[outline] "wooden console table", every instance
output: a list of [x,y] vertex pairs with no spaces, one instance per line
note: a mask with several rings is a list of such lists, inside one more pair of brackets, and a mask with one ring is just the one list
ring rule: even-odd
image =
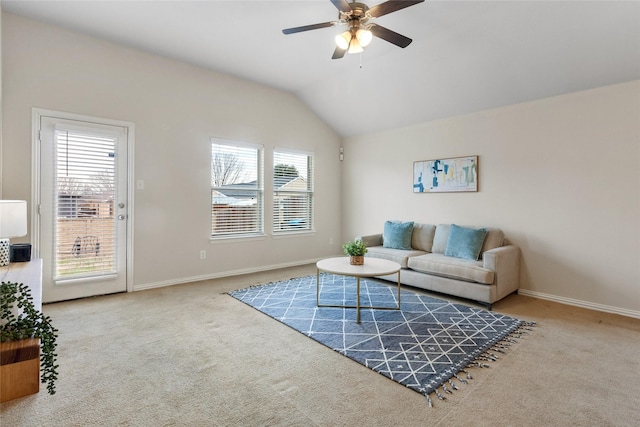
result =
[[[23,340],[0,343],[0,403],[31,394],[38,393],[40,381],[40,361],[39,356],[40,344],[38,339],[27,339]],[[29,262],[18,262],[10,263],[9,266],[0,268],[0,282],[24,283],[30,288],[35,308],[42,310],[42,259],[35,259]]]

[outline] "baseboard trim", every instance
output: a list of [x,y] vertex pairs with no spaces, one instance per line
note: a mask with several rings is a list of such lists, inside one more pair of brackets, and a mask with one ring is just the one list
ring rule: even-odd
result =
[[548,300],[568,305],[604,312],[640,319],[640,311],[630,310],[618,307],[599,304],[586,301],[569,298],[523,289],[519,289],[517,294],[540,299]]
[[[270,265],[251,268],[227,271],[213,274],[194,276],[144,284],[134,285],[133,291],[139,291],[165,287],[187,283],[242,275],[263,272],[285,268],[296,267],[310,264],[314,264],[322,258],[316,258],[314,259],[297,261],[295,262]],[[630,310],[618,307],[611,306],[570,298],[534,291],[523,289],[519,289],[518,294],[535,298],[552,301],[568,305],[635,318],[640,319],[640,311]]]
[[310,264],[314,264],[322,258],[318,258],[316,259],[304,260],[288,263],[277,264],[244,269],[234,270],[211,274],[181,278],[157,282],[134,285],[133,287],[133,291],[139,291],[159,288],[193,282],[243,275],[293,267],[297,267]]

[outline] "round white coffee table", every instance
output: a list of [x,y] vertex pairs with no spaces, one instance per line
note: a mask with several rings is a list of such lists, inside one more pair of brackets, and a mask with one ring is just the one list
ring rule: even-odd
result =
[[[350,258],[345,256],[325,259],[318,261],[316,265],[317,271],[316,306],[321,307],[354,308],[357,310],[357,323],[360,323],[360,309],[363,308],[389,310],[400,310],[400,273],[401,265],[395,262],[381,259],[365,257],[364,265],[350,265]],[[395,273],[398,275],[397,286],[398,286],[397,307],[360,306],[360,278],[390,275]],[[342,275],[356,277],[357,281],[356,302],[356,306],[336,305],[328,305],[320,304],[320,294],[319,279],[321,271]]]

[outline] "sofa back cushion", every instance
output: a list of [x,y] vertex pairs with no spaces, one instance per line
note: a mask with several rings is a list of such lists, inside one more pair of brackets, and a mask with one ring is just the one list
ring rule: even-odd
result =
[[504,233],[501,229],[489,227],[487,227],[488,231],[487,235],[484,241],[483,248],[482,246],[481,254],[488,250],[494,249],[500,247],[504,245]]
[[411,243],[414,224],[413,222],[386,221],[384,225],[383,238],[383,247],[387,248],[407,250],[411,250]]
[[474,228],[462,227],[455,224],[451,224],[447,244],[444,255],[465,259],[474,260],[478,260],[485,239],[488,232],[488,228]]
[[413,249],[419,250],[427,252],[431,252],[432,250],[434,237],[436,226],[431,224],[414,223],[412,236],[411,241],[411,245]]
[[444,254],[448,240],[449,232],[450,228],[450,224],[438,224],[435,231],[434,236],[432,251],[430,252],[440,254]]
[[[432,253],[444,254],[445,252],[449,236],[450,228],[450,224],[438,224],[435,231],[433,243]],[[488,250],[503,246],[504,244],[504,234],[502,230],[498,228],[486,227],[488,231],[483,244],[480,255],[480,260],[482,257],[482,253]],[[467,227],[476,228],[478,227],[468,226]]]

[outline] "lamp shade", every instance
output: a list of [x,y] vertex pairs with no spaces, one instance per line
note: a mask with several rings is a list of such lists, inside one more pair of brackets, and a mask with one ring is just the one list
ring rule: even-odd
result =
[[350,43],[348,53],[350,54],[355,53],[359,53],[363,52],[363,49],[358,39],[357,38],[353,38]]
[[337,45],[340,49],[346,50],[349,46],[351,39],[351,34],[349,31],[345,31],[335,37],[335,41]]
[[0,238],[4,238],[21,237],[27,235],[27,205],[26,201],[18,200],[0,200]]
[[360,46],[364,48],[364,47],[368,46],[371,41],[373,36],[370,30],[366,29],[360,29],[356,32],[356,36],[359,42],[360,42]]

